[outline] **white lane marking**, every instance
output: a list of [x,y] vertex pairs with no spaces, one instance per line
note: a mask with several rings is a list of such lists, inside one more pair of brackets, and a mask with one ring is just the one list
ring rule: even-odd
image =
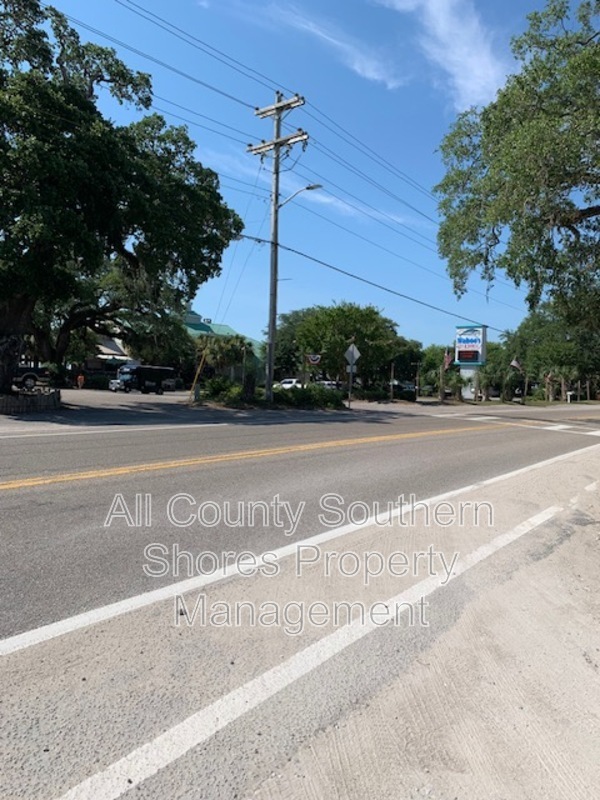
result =
[[[0,656],[5,656],[64,635],[172,598],[177,595],[196,590],[219,582],[227,578],[236,577],[244,566],[243,561],[239,566],[222,568],[213,574],[198,576],[101,607],[0,640]],[[591,445],[576,451],[572,451],[498,476],[425,499],[416,501],[420,504],[435,504],[467,492],[477,490],[571,458],[577,455],[600,449],[600,445]],[[274,556],[276,561],[295,554],[297,546],[324,543],[363,530],[376,524],[377,520],[374,515],[361,524],[350,524],[321,533],[270,552]],[[401,513],[407,514],[411,513],[412,505],[407,505],[387,515],[385,519],[396,519]]]
[[180,424],[174,423],[166,425],[154,425],[150,424],[143,426],[116,425],[108,427],[100,426],[93,428],[82,430],[54,431],[33,432],[23,433],[0,434],[0,440],[11,439],[21,439],[54,436],[85,435],[112,433],[117,433],[164,430],[213,427],[227,426],[229,423],[200,423]]
[[585,431],[586,435],[593,436],[600,436],[600,430],[596,430],[594,431],[590,431],[586,432]]
[[489,415],[484,415],[486,416],[481,415],[483,416],[472,416],[467,418],[476,421],[494,421],[500,419],[501,419],[501,417]]
[[[59,800],[115,800],[207,740],[223,728],[257,707],[369,634],[382,625],[369,621],[364,624],[359,621],[347,625],[292,656],[284,662],[227,694],[89,778],[68,791]],[[552,518],[563,509],[553,506],[532,517],[472,552],[459,562],[451,579],[457,577]],[[400,594],[382,603],[381,624],[394,620],[398,606],[417,603],[440,588],[439,580],[432,576],[419,582]],[[388,607],[385,616],[383,609],[384,604]]]
[[541,426],[541,430],[559,431],[569,429],[573,427],[572,425],[568,424],[550,424],[552,425]]

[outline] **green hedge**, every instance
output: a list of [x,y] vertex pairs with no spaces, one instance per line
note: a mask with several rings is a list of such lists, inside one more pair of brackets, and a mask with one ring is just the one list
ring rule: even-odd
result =
[[[343,400],[344,396],[343,392],[329,389],[319,386],[310,385],[304,388],[296,388],[288,390],[275,388],[273,392],[273,405],[277,407],[284,407],[304,409],[316,409],[320,408],[341,409],[345,407]],[[201,398],[212,400],[228,406],[239,407],[246,405],[255,405],[262,406],[266,405],[264,389],[256,389],[253,394],[245,390],[241,385],[232,383],[228,378],[218,376],[205,381],[200,394]]]
[[344,408],[343,393],[340,391],[330,389],[320,386],[309,385],[304,388],[282,389],[275,389],[273,392],[273,400],[275,405],[308,409],[324,408],[339,409]]

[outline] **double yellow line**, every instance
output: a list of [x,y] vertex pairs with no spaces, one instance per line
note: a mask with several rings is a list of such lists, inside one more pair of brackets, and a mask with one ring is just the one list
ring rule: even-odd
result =
[[251,450],[139,464],[49,475],[18,479],[0,483],[0,491],[12,490],[56,484],[132,475],[246,460],[268,458],[282,455],[316,451],[361,445],[370,445],[404,440],[456,434],[500,427],[500,424],[486,424],[478,426],[438,430],[324,441],[305,444],[300,444],[264,449]]

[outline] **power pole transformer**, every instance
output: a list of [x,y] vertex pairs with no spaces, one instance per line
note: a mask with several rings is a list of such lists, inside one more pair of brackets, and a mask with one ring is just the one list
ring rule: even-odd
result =
[[273,105],[255,111],[256,116],[261,118],[274,117],[273,140],[255,145],[248,145],[248,152],[263,157],[266,153],[273,151],[272,191],[271,198],[270,287],[266,375],[266,402],[272,403],[273,391],[275,348],[277,316],[278,259],[278,216],[281,205],[279,199],[279,187],[281,152],[282,148],[290,149],[294,144],[301,143],[305,146],[309,135],[300,129],[289,135],[281,137],[281,124],[284,113],[304,104],[305,99],[297,94],[285,101],[281,92],[276,92],[276,99]]

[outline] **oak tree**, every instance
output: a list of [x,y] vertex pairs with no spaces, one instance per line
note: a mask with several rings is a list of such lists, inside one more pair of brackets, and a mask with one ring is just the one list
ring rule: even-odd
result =
[[35,336],[39,349],[58,359],[66,350],[72,331],[85,327],[100,331],[125,312],[143,315],[164,307],[182,308],[203,281],[219,272],[222,252],[243,227],[239,217],[222,202],[217,175],[195,159],[196,146],[184,128],[170,128],[160,116],[151,114],[129,125],[118,125],[100,112],[97,94],[104,87],[116,101],[148,110],[152,97],[149,76],[129,70],[112,49],[82,42],[61,13],[34,0],[2,0],[0,10],[0,391],[8,392],[24,335]]
[[511,43],[520,67],[488,106],[461,113],[440,147],[447,172],[438,187],[442,220],[438,237],[440,254],[448,260],[448,268],[458,294],[464,293],[468,276],[475,270],[491,283],[500,269],[517,284],[526,283],[531,307],[550,294],[568,311],[586,319],[589,325],[600,326],[600,48],[600,0],[584,0],[575,10],[570,0],[550,0],[543,11],[529,14],[529,29]]

